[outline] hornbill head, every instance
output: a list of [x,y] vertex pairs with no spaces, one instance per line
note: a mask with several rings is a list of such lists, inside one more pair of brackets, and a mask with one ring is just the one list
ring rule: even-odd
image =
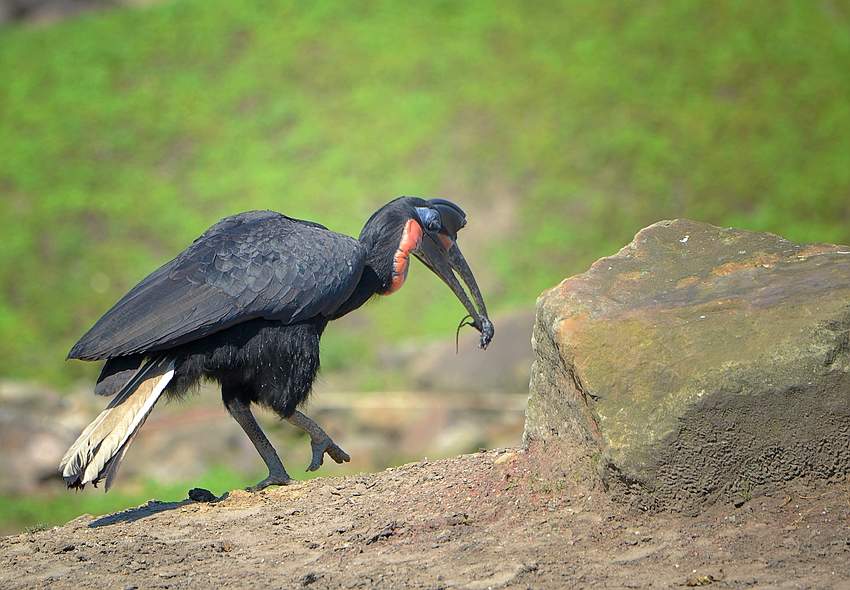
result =
[[[398,245],[392,258],[392,269],[385,286],[379,293],[386,296],[401,288],[407,275],[409,254],[413,254],[448,285],[466,309],[472,319],[471,325],[481,333],[479,348],[486,348],[493,337],[494,326],[487,316],[486,307],[475,279],[456,241],[458,231],[466,225],[465,212],[455,204],[443,199],[433,199],[429,201],[413,197],[400,197],[381,210],[398,220],[389,224],[402,227],[400,239],[392,242]],[[370,233],[367,229],[371,224],[367,223],[363,233]],[[373,218],[380,216],[380,210]],[[462,280],[467,290],[461,284]]]

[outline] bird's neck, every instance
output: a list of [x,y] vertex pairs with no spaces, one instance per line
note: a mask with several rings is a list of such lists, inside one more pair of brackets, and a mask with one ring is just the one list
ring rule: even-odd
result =
[[[394,291],[394,282],[395,256],[403,239],[404,222],[392,219],[390,215],[382,215],[380,209],[365,225],[358,239],[368,252],[363,272],[351,296],[337,310],[330,319],[336,319],[358,308],[376,294],[388,294]],[[397,279],[395,285],[400,286]]]
[[[411,249],[418,245],[418,241],[421,237],[421,227],[417,235],[411,226],[420,227],[393,208],[385,206],[369,219],[360,234],[359,241],[366,248],[367,254],[366,268],[364,276],[369,288],[373,288],[372,294],[388,295],[399,288],[404,277],[399,278],[399,273],[406,274],[407,258]],[[371,268],[371,273],[367,272]]]

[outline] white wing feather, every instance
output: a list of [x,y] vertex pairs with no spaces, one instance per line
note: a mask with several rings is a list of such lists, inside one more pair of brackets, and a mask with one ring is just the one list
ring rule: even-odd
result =
[[121,453],[112,469],[112,477],[128,445],[151,411],[174,374],[174,359],[160,358],[148,362],[115,397],[107,407],[81,434],[62,459],[60,468],[68,487],[80,487],[90,482],[96,485],[104,475],[110,461]]

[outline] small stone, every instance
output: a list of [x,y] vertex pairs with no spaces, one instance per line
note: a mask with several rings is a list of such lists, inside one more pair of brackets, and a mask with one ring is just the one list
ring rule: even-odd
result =
[[517,453],[510,452],[506,452],[501,455],[495,459],[494,464],[496,465],[500,465],[508,463],[512,461],[518,457]]
[[215,501],[216,497],[208,490],[201,488],[194,488],[188,491],[188,495],[189,499],[196,502],[200,502],[207,503]]

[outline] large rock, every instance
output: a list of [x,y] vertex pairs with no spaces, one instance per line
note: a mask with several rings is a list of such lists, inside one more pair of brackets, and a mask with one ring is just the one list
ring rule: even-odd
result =
[[762,493],[770,493],[794,478],[845,479],[850,469],[850,248],[824,244],[795,244],[776,235],[721,228],[685,220],[660,222],[641,231],[631,243],[614,256],[597,261],[587,273],[565,280],[538,299],[534,341],[535,353],[525,435],[527,443],[542,443],[549,451],[573,460],[580,459],[617,495],[642,507],[690,510],[721,498],[739,502]]

